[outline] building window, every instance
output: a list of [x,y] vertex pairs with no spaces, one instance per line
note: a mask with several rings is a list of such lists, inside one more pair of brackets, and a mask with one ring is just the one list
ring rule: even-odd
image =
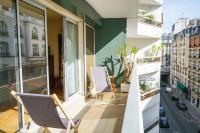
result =
[[195,97],[192,97],[192,102],[194,105],[195,101]]
[[5,11],[9,11],[9,8],[6,6],[2,5],[2,9]]
[[6,42],[0,42],[0,56],[8,56],[9,55],[8,48],[8,43]]
[[45,56],[45,52],[46,54],[45,49],[45,45],[42,45],[42,56]]
[[194,41],[194,48],[197,44],[197,38],[195,36]]
[[39,56],[39,48],[38,44],[33,44],[32,48],[33,46],[33,56]]
[[24,35],[22,30],[22,26],[20,26],[20,38],[24,38]]
[[33,27],[32,32],[32,39],[37,39],[38,41],[38,31],[36,27]]
[[5,21],[0,21],[0,35],[3,36],[8,36],[8,32],[7,25]]
[[14,26],[14,33],[16,39],[17,37],[17,28],[15,24]]

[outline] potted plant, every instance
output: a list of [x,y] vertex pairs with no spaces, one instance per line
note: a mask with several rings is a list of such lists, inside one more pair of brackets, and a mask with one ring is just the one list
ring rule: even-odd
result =
[[134,47],[130,48],[128,48],[126,44],[120,47],[116,48],[116,54],[119,58],[119,59],[122,64],[124,72],[124,79],[121,84],[121,87],[122,91],[128,92],[129,86],[129,81],[131,73],[134,63],[135,56],[138,51],[138,48]]
[[151,20],[155,20],[155,16],[151,14],[149,15],[148,15],[145,17]]
[[161,44],[159,45],[153,45],[149,51],[149,55],[152,57],[157,57],[160,52],[161,51],[163,46]]
[[148,18],[147,19],[147,23],[153,24],[151,23],[155,20],[155,16],[151,14],[144,17]]
[[140,89],[144,92],[146,92],[150,90],[148,85],[145,83],[141,83],[140,85]]

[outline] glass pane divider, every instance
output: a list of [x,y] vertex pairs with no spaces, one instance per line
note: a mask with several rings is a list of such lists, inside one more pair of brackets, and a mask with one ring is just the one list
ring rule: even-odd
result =
[[[23,83],[22,79],[23,81],[22,74],[22,61],[21,56],[22,58],[21,51],[21,45],[20,30],[20,25],[19,10],[19,0],[16,0],[16,5],[17,15],[16,13],[17,17],[16,15],[17,19],[17,36],[18,40],[17,38],[18,42],[18,54],[19,58],[18,56],[19,60],[19,71],[20,75],[19,73],[20,77],[19,79],[20,87],[20,92],[23,93]],[[24,122],[24,109],[21,105],[17,107],[19,107],[19,118],[20,116],[19,121],[19,127],[22,128],[23,128],[25,123]]]
[[50,95],[49,78],[49,63],[48,59],[49,61],[48,56],[48,37],[47,32],[48,34],[47,29],[47,13],[46,8],[44,9],[45,15],[45,36],[46,40],[45,41],[46,49],[45,53],[46,51],[45,57],[46,55],[46,67],[47,81],[47,95]]

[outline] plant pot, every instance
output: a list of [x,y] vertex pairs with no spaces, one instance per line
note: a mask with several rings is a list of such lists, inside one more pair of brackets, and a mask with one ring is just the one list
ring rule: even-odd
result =
[[126,83],[121,83],[121,92],[129,92],[130,83],[126,82],[128,83],[124,82]]

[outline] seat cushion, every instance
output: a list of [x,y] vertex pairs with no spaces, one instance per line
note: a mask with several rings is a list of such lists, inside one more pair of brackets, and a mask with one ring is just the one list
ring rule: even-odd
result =
[[103,88],[103,92],[109,92],[110,91],[110,87],[108,85],[104,90]]
[[[61,120],[65,126],[67,130],[68,124],[68,120],[65,118],[61,118]],[[71,120],[74,121],[72,122],[76,125],[79,121],[80,120],[75,118]],[[69,128],[72,128],[72,124],[71,127]]]

